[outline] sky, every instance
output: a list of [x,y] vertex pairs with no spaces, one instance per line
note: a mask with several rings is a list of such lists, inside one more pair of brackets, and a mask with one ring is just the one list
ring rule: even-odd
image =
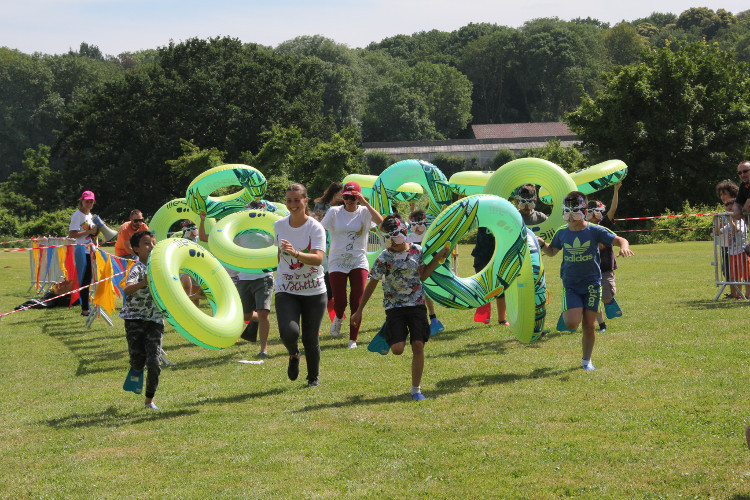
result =
[[612,24],[646,17],[655,11],[678,14],[691,7],[704,6],[715,10],[722,8],[736,14],[750,7],[747,0],[706,1],[654,0],[611,1],[593,0],[530,0],[513,2],[493,0],[282,0],[210,0],[0,0],[0,45],[27,53],[59,54],[78,49],[82,41],[96,46],[105,54],[113,55],[158,47],[196,37],[202,38],[229,36],[245,42],[273,46],[301,35],[322,35],[352,48],[365,46],[391,36],[433,30],[452,31],[468,24],[485,22],[517,28],[529,20],[541,17],[557,17],[565,20],[590,17]]

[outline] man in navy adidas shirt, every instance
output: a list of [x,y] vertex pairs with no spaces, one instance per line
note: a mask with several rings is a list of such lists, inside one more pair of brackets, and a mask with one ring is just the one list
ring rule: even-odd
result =
[[595,370],[591,359],[595,338],[596,315],[601,297],[601,276],[599,244],[621,247],[617,257],[633,256],[628,241],[605,228],[586,221],[588,200],[582,192],[574,191],[565,196],[563,207],[563,219],[567,222],[567,226],[557,230],[550,244],[539,238],[540,249],[551,258],[563,249],[563,261],[560,272],[564,287],[563,300],[563,317],[566,327],[574,331],[581,323],[583,331],[581,365],[586,371]]

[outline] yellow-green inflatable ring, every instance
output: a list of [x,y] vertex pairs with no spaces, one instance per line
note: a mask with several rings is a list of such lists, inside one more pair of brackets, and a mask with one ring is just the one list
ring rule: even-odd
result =
[[550,239],[558,228],[565,223],[562,217],[562,206],[565,195],[576,190],[576,185],[567,173],[561,168],[553,163],[546,160],[535,158],[520,158],[507,163],[499,168],[489,179],[485,187],[485,194],[493,194],[505,198],[509,198],[516,188],[524,184],[538,184],[548,189],[551,194],[553,207],[552,212],[548,219],[540,224],[530,227],[534,234],[546,240]]
[[547,292],[543,266],[536,237],[527,227],[526,234],[528,245],[528,252],[518,277],[510,286],[505,294],[507,306],[507,315],[511,331],[520,342],[529,343],[540,338],[546,316]]
[[467,196],[484,193],[484,188],[488,180],[495,171],[462,171],[454,174],[450,177],[449,182],[451,189],[457,194]]
[[[159,209],[154,215],[149,225],[149,229],[154,233],[155,240],[158,242],[168,238],[168,233],[171,226],[178,222],[186,219],[190,220],[197,225],[201,222],[198,214],[191,210],[184,198],[180,198],[168,202]],[[204,228],[208,234],[215,221],[213,218],[206,218]],[[208,244],[203,242],[198,243],[208,250]]]
[[[369,200],[371,198],[372,188],[378,177],[373,175],[355,174],[349,174],[342,180],[342,184],[349,182],[357,182],[360,186],[362,195]],[[395,199],[402,201],[411,201],[421,196],[424,192],[420,184],[413,182],[408,182],[398,187],[395,193]]]
[[403,160],[388,167],[376,180],[372,187],[371,202],[373,208],[383,215],[392,214],[392,199],[396,198],[397,191],[407,182],[413,182],[419,184],[429,197],[426,212],[428,224],[447,206],[452,203],[453,195],[445,176],[436,166],[421,160]]
[[282,217],[262,210],[249,210],[229,215],[216,223],[209,234],[209,249],[220,262],[225,266],[240,272],[250,273],[267,272],[275,270],[278,264],[278,249],[274,244],[264,248],[256,249],[244,248],[234,243],[234,239],[239,235],[245,232],[254,232],[269,235],[273,241],[275,236],[273,224]]
[[462,278],[455,275],[446,262],[438,266],[424,283],[427,294],[436,302],[446,307],[461,309],[475,308],[487,303],[503,293],[520,272],[528,246],[525,228],[520,214],[512,204],[503,198],[491,195],[474,195],[455,202],[439,215],[426,231],[423,241],[423,256],[426,264],[430,262],[433,254],[441,249],[448,243],[452,249],[457,245],[462,236],[474,226],[487,227],[495,238],[495,250],[492,258],[486,267],[476,274],[467,278]]
[[[607,160],[607,161],[573,172],[570,176],[577,186],[577,190],[582,192],[587,195],[602,190],[623,180],[626,176],[628,172],[628,168],[626,164],[620,160]],[[549,193],[544,189],[540,189],[539,197],[543,202],[548,203]]]
[[[247,204],[256,199],[260,199],[266,190],[267,182],[262,173],[253,167],[237,164],[219,166],[208,170],[195,178],[188,187],[186,194],[186,199],[190,208],[196,212],[204,211],[208,216],[220,219],[229,214],[247,209]],[[217,197],[210,197],[211,193],[220,188],[239,185],[245,189],[234,194]]]
[[[157,306],[166,320],[187,339],[196,344],[211,349],[220,349],[234,345],[244,329],[243,310],[238,292],[228,274],[219,261],[205,249],[188,239],[177,238],[164,240],[156,244],[150,255],[148,265],[149,288]],[[179,276],[185,271],[198,280],[213,310],[213,316],[209,316],[196,307],[190,300],[183,289]]]

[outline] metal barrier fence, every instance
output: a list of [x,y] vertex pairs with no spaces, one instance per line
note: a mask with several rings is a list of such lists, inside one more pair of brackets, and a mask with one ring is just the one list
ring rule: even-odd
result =
[[748,235],[748,228],[750,224],[750,214],[745,214],[742,219],[735,220],[731,213],[720,213],[713,216],[712,232],[714,243],[713,247],[714,255],[715,279],[716,287],[722,286],[713,301],[717,301],[726,287],[730,285],[730,294],[745,298],[750,288],[750,259],[745,250],[749,240]]

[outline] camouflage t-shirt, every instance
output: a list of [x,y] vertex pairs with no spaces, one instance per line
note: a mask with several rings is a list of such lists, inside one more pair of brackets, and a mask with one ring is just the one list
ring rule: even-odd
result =
[[384,298],[382,306],[386,309],[401,307],[407,307],[425,304],[423,287],[419,272],[419,268],[424,265],[421,247],[415,244],[410,244],[406,251],[400,252],[394,252],[389,249],[383,250],[377,259],[370,272],[373,279],[382,280]]
[[[124,304],[119,315],[121,318],[131,320],[136,319],[156,322],[163,324],[163,319],[161,313],[155,303],[148,287],[146,286],[125,297]],[[140,282],[147,276],[147,266],[140,261],[136,261],[129,272],[126,281],[126,286]]]

